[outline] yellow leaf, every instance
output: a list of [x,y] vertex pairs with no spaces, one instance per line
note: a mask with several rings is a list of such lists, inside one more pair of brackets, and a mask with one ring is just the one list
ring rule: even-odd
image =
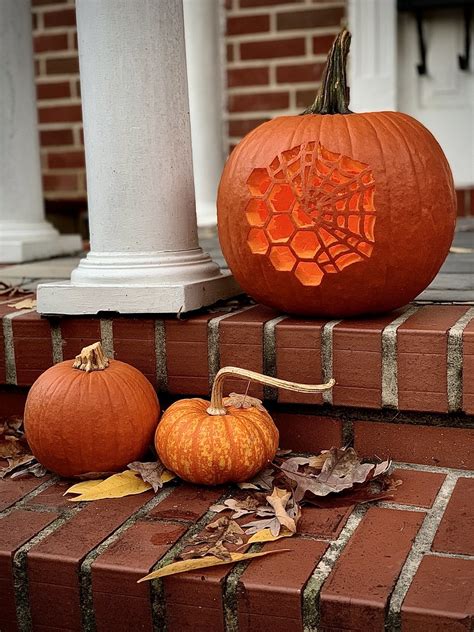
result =
[[293,533],[288,530],[284,528],[280,531],[279,535],[275,536],[272,534],[270,529],[266,528],[259,531],[252,535],[246,544],[250,544],[275,541],[282,538],[286,537],[290,537],[294,535]]
[[193,570],[238,562],[268,555],[274,553],[287,552],[289,549],[281,549],[252,553],[230,553],[231,560],[223,560],[213,556],[207,556],[202,558],[182,560],[168,565],[158,570],[153,572],[138,580],[138,583],[188,571]]
[[32,298],[26,298],[18,302],[12,304],[8,304],[8,307],[12,307],[19,310],[26,309],[31,309],[36,308],[37,303],[36,299]]
[[161,478],[161,482],[164,484],[176,478],[176,474],[168,470],[166,470],[162,473]]
[[[145,483],[138,474],[129,470],[127,470],[121,473],[113,475],[93,486],[87,492],[83,492],[80,496],[68,500],[73,501],[90,501],[102,499],[119,498],[130,495],[138,494],[147,491],[152,487],[149,483]],[[83,483],[90,485],[90,480]]]
[[63,495],[70,494],[81,494],[89,492],[99,484],[103,482],[103,479],[96,480],[90,480],[77,483],[73,485],[65,491]]

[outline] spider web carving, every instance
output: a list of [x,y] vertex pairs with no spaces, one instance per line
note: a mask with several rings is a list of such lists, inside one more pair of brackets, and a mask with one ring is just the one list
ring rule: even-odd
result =
[[329,151],[320,144],[308,142],[278,154],[268,167],[254,169],[247,180],[247,185],[252,197],[246,206],[246,217],[250,227],[247,242],[252,254],[267,256],[275,269],[280,271],[293,272],[303,285],[319,285],[325,274],[338,273],[350,265],[367,260],[372,255],[376,214],[374,203],[375,182],[369,165],[340,154]]

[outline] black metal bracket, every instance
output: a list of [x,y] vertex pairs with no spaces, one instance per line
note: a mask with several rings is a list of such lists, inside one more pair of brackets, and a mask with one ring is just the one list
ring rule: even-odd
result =
[[464,9],[464,25],[465,29],[464,50],[464,54],[458,56],[459,68],[464,71],[468,71],[470,66],[471,35],[471,24],[472,12],[471,7],[467,6]]
[[427,75],[426,54],[426,46],[424,38],[423,25],[423,16],[422,12],[418,10],[415,13],[417,27],[420,62],[417,66],[417,70],[419,75]]

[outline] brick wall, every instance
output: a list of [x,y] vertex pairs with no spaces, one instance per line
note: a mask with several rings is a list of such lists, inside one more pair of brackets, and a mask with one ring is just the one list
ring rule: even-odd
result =
[[33,10],[34,50],[42,165],[44,193],[46,200],[86,200],[86,190],[83,141],[76,26],[74,0],[32,0]]
[[226,36],[227,53],[228,145],[230,150],[247,133],[257,125],[277,115],[299,113],[313,101],[318,87],[328,50],[345,17],[346,1],[342,0],[226,0],[227,31]]

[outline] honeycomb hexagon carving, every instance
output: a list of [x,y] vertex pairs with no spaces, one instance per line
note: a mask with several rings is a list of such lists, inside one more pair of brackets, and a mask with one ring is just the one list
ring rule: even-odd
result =
[[374,232],[376,217],[374,202],[375,183],[372,171],[368,165],[345,155],[332,152],[315,142],[308,142],[283,152],[274,158],[267,168],[254,168],[246,182],[251,198],[244,213],[249,227],[247,242],[250,251],[255,255],[266,256],[275,270],[293,274],[303,286],[319,286],[326,274],[338,273],[353,264],[365,261],[371,256],[375,240]]

